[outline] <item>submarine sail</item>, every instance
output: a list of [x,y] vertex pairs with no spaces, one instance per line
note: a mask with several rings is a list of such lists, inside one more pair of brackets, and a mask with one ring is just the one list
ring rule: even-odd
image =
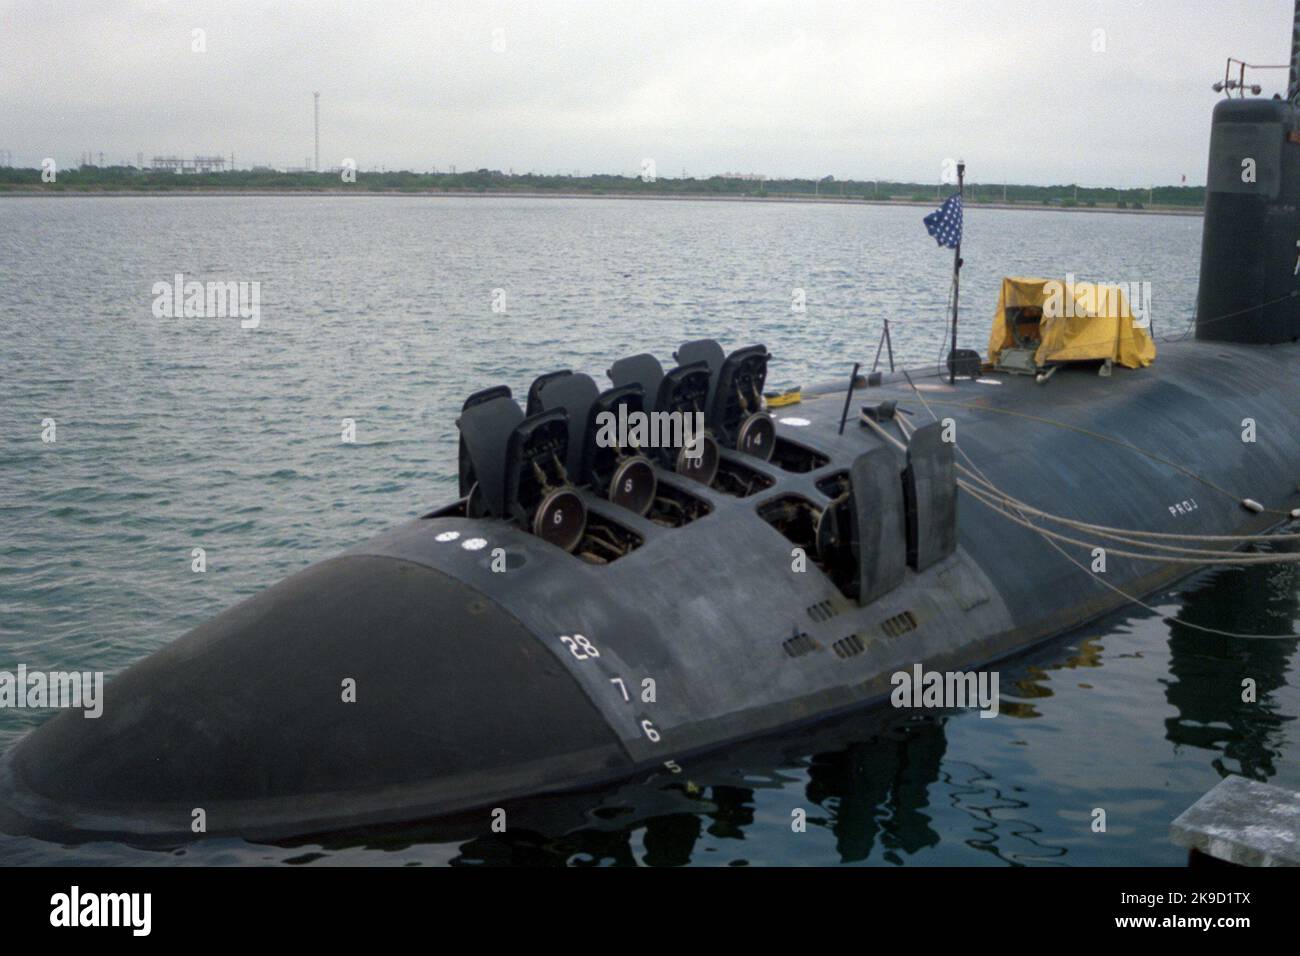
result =
[[1215,108],[1212,121],[1195,337],[1207,341],[1271,344],[1300,341],[1300,125],[1295,104],[1278,100],[1224,99]]

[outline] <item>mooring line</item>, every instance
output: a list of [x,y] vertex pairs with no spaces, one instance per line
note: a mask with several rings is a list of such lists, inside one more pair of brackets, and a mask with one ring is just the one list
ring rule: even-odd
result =
[[[1177,619],[1163,613],[1154,607],[1120,587],[1093,573],[1059,544],[1043,533],[1043,529],[1029,522],[1028,527],[1039,533],[1045,542],[1091,579],[1098,582],[1128,602],[1141,608],[1171,626],[1178,625],[1215,636],[1247,640],[1300,639],[1300,634],[1250,634],[1228,631]],[[903,374],[913,392],[934,421],[940,421],[922,393],[916,387],[905,369]],[[965,459],[969,466],[986,485],[996,487],[962,448],[956,443],[956,451]],[[906,446],[864,416],[861,420],[876,429],[877,433],[904,451]],[[1011,517],[999,508],[993,510],[1005,517]],[[900,430],[904,427],[898,419]]]
[[[1238,551],[1165,545],[1127,535],[1141,535],[1149,532],[1116,528],[1079,521],[1038,509],[1002,491],[981,475],[977,475],[965,466],[957,463],[957,467],[967,478],[958,478],[957,484],[969,494],[1009,518],[1057,539],[1089,548],[1101,547],[1096,541],[1084,541],[1019,520],[1005,508],[997,509],[997,503],[1011,506],[1023,518],[1029,514],[1085,531],[1098,537],[1114,540],[1176,555],[1195,555],[1195,558],[1177,558],[1164,554],[1137,553],[1115,548],[1106,548],[1110,553],[1142,560],[1195,564],[1300,564],[1300,553],[1262,554],[1244,554]],[[1170,535],[1181,540],[1240,541],[1285,540],[1300,538],[1300,534],[1222,536]],[[906,445],[891,436],[876,423],[868,419],[862,420],[901,450],[906,452]],[[912,428],[899,418],[896,422],[904,437],[910,441]]]
[[[1241,503],[1248,499],[1220,486],[1186,467],[1145,448],[1122,439],[1080,426],[1054,419],[1013,410],[945,399],[933,399],[935,404],[951,406],[1017,417],[1072,431],[1128,449],[1174,469],[1188,477]],[[904,373],[908,383],[934,419],[938,420],[905,370]],[[1290,518],[1298,517],[1289,511],[1263,507],[1262,511]]]

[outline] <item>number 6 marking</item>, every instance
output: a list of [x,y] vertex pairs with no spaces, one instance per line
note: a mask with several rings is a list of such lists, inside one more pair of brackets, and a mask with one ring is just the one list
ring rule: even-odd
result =
[[661,739],[661,736],[650,720],[646,719],[641,721],[641,726],[647,738],[652,742],[658,743]]

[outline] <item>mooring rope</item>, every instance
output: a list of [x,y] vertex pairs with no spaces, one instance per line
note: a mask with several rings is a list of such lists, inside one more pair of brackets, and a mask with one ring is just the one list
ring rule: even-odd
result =
[[[1017,515],[999,506],[996,501],[964,479],[958,479],[957,484],[974,498],[1014,523],[1032,529],[1047,537],[1086,548],[1103,550],[1106,554],[1151,562],[1196,565],[1300,564],[1300,553],[1244,554],[1238,552],[1204,551],[1197,552],[1197,557],[1137,552],[1101,545],[1096,542],[1076,538],[1038,526],[1022,515]],[[1197,549],[1182,549],[1184,553]]]
[[[1034,507],[1002,491],[985,477],[958,463],[956,467],[965,477],[957,479],[957,485],[974,498],[1015,523],[1031,528],[1048,537],[1091,549],[1101,547],[1109,554],[1141,560],[1195,565],[1300,564],[1300,553],[1244,554],[1238,551],[1195,548],[1160,544],[1127,535],[1142,533],[1092,524],[1056,515]],[[1094,540],[1083,540],[1035,525],[1027,519],[1027,514],[1058,522],[1102,538],[1145,547],[1148,552],[1136,552],[1100,544]],[[1214,536],[1179,536],[1183,539],[1239,540],[1243,542],[1300,538],[1300,534],[1284,535]],[[870,419],[864,418],[864,422],[884,438],[905,453],[907,446]],[[896,419],[900,431],[910,442],[912,430],[902,419]],[[1008,505],[1018,512],[1019,516],[1006,509]],[[1167,552],[1153,555],[1151,551]]]
[[[1093,524],[1068,518],[1035,508],[989,485],[978,489],[993,499],[1014,506],[1018,511],[1107,539],[1172,553],[1203,554],[1214,556],[1228,556],[1241,553],[1234,550],[1220,550],[1161,544],[1146,537],[1132,537],[1128,535],[1154,535],[1159,534],[1139,531],[1120,533],[1125,529],[1113,529],[1108,526]],[[1293,540],[1300,538],[1300,534],[1281,533],[1272,535],[1253,535],[1231,536],[1210,535],[1196,536],[1179,536],[1178,540],[1234,541],[1245,543],[1261,541]],[[978,485],[983,483],[963,466],[957,465],[971,481]]]
[[[1045,542],[1081,571],[1128,602],[1137,606],[1170,625],[1180,625],[1200,632],[1222,637],[1253,640],[1258,639],[1297,639],[1297,634],[1250,634],[1228,631],[1177,619],[1163,613],[1154,607],[1102,577],[1094,574],[1059,544],[1043,533],[1043,529],[1029,522],[1029,527],[1040,534]],[[884,438],[905,452],[907,447],[865,416],[861,420],[872,427]],[[912,382],[910,376],[904,369],[904,375],[916,396],[935,422],[939,420],[925,398]],[[993,485],[966,452],[957,444],[954,449],[969,463],[970,468],[988,485]],[[995,509],[996,513],[1009,517],[1003,509]],[[900,430],[904,428],[899,418]]]
[[[958,464],[958,468],[970,479],[998,498],[1015,505],[1018,510],[1067,526],[1131,544],[1139,544],[1153,549],[1187,553],[1234,554],[1238,552],[1159,545],[1150,539],[1204,542],[1236,542],[1300,540],[1300,533],[1276,533],[1252,535],[1215,535],[1159,532],[1114,527],[1073,519],[1042,510],[1002,491],[995,485]],[[910,441],[912,427],[899,418],[898,424],[905,437]],[[1296,517],[1293,513],[1260,507],[1262,511]]]
[[1159,340],[1164,342],[1183,341],[1196,325],[1205,326],[1239,316],[1243,314],[1264,308],[1296,297],[1300,292],[1292,291],[1287,294],[1253,306],[1199,321],[1194,314],[1186,327],[1181,332]]
[[[1174,469],[1199,483],[1231,498],[1239,503],[1244,503],[1247,499],[1215,483],[1180,464],[1131,442],[1087,428],[1050,418],[1013,410],[945,399],[933,399],[934,404],[950,406],[1017,417],[1072,431],[1128,449],[1166,466]],[[933,418],[938,419],[905,370],[903,371],[909,385],[917,395]],[[1298,516],[1286,510],[1262,507],[1263,512],[1293,518]]]

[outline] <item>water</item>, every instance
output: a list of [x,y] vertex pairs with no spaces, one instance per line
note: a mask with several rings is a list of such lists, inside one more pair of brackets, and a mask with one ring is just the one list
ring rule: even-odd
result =
[[[899,359],[918,365],[940,356],[951,256],[924,233],[921,208],[500,198],[203,197],[3,199],[0,213],[0,668],[120,670],[213,614],[286,575],[454,496],[455,416],[466,393],[505,380],[521,395],[534,374],[564,366],[602,375],[614,357],[650,349],[665,359],[682,340],[713,335],[729,347],[762,340],[775,355],[770,380],[787,385],[845,377],[853,360],[872,361],[883,318],[890,318]],[[381,830],[275,847],[220,839],[162,851],[104,842],[67,848],[0,834],[0,858],[7,862],[579,863],[748,864],[1180,864],[1184,855],[1166,841],[1169,821],[1228,772],[1300,789],[1292,642],[1215,641],[1139,611],[1067,636],[1002,668],[1002,716],[869,714],[729,750],[671,781],[631,782],[600,792],[510,806],[511,833],[493,836],[479,819]],[[961,345],[983,350],[1002,274],[1042,274],[1151,283],[1157,332],[1182,330],[1192,314],[1201,222],[1198,218],[972,209],[967,213]],[[1204,574],[1154,601],[1164,614],[1242,631],[1286,632],[1300,625],[1296,568],[1253,568]],[[155,319],[151,286],[175,275],[261,282],[261,327],[244,332],[236,319]],[[0,753],[47,715],[0,709]],[[1258,681],[1259,704],[1240,702],[1241,678]],[[208,573],[190,572],[194,547],[206,549]],[[343,418],[356,421],[356,444],[339,442]],[[1095,807],[1107,810],[1107,833],[1089,829]],[[791,832],[793,810],[807,811],[807,833]],[[56,442],[40,441],[45,418],[56,420]],[[804,289],[807,312],[791,312],[795,289]],[[506,313],[493,313],[494,290],[504,290]]]

